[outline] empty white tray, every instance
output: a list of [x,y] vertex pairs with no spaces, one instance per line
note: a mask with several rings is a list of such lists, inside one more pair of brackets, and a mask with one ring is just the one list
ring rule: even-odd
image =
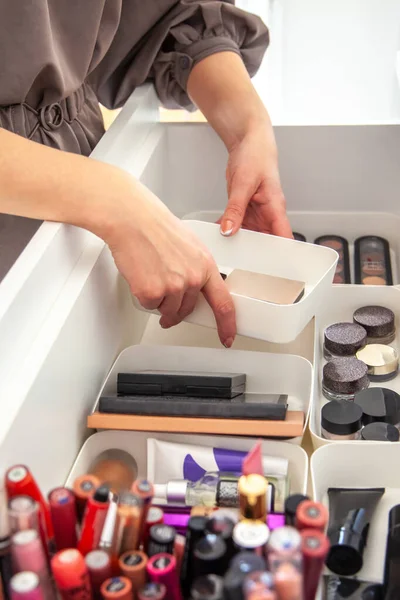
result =
[[[241,230],[234,236],[228,238],[221,235],[219,226],[211,223],[186,220],[185,225],[190,228],[209,249],[218,265],[261,273],[305,282],[305,293],[300,301],[291,305],[280,305],[269,303],[232,293],[236,311],[237,329],[239,335],[277,343],[286,343],[295,339],[309,322],[318,312],[329,294],[335,271],[338,255],[331,249],[245,230]],[[194,312],[185,320],[189,322],[207,327],[215,328],[215,320],[211,310],[204,297],[200,296]],[[143,310],[138,302],[134,300],[135,306]]]

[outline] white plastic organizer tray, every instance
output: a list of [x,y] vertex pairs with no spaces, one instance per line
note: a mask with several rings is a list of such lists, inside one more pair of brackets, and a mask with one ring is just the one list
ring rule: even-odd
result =
[[[304,358],[297,356],[285,354],[272,354],[239,350],[234,350],[203,348],[171,346],[155,346],[137,345],[124,349],[115,362],[97,398],[94,411],[101,395],[116,395],[118,372],[124,372],[146,370],[163,370],[213,372],[238,372],[247,374],[246,392],[253,393],[287,394],[289,410],[302,410],[305,416],[303,434],[306,428],[310,406],[310,399],[312,395],[313,371],[311,364]],[[290,438],[291,443],[300,444],[302,437]],[[243,436],[251,433],[243,431]]]
[[[400,291],[397,287],[341,285],[332,287],[328,302],[320,317],[316,322],[314,352],[314,373],[315,377],[314,386],[314,397],[310,417],[310,428],[314,449],[326,444],[343,444],[344,442],[332,442],[321,437],[320,414],[322,407],[327,401],[322,393],[322,369],[325,362],[323,355],[323,338],[325,328],[333,323],[344,322],[351,322],[355,310],[363,306],[372,305],[379,305],[391,309],[395,313],[397,330],[400,325]],[[381,384],[371,382],[370,386],[385,387],[392,389],[400,393],[400,373],[395,379]],[[348,442],[354,445],[365,445],[370,443],[360,440]],[[400,349],[400,331],[398,329],[395,343]],[[376,441],[371,443],[375,445]]]
[[310,464],[314,499],[328,505],[327,489],[333,487],[356,488],[374,488],[385,487],[385,492],[378,504],[369,529],[367,545],[364,551],[364,562],[362,570],[357,574],[357,579],[380,583],[383,579],[383,570],[384,566],[388,520],[388,513],[393,506],[400,503],[400,471],[396,466],[398,462],[399,452],[398,446],[394,444],[369,444],[363,445],[350,442],[345,442],[325,447],[319,449],[312,455]]
[[[305,295],[294,305],[280,305],[269,303],[232,293],[236,309],[237,327],[238,334],[249,337],[277,343],[286,343],[295,339],[316,314],[328,295],[332,283],[338,257],[337,253],[330,249],[244,230],[240,230],[235,236],[228,238],[221,236],[219,225],[198,221],[185,220],[185,224],[192,230],[209,249],[218,265],[261,273],[305,282]],[[215,319],[204,297],[200,296],[195,310],[186,320],[191,323],[215,328]],[[135,306],[143,311],[139,303],[134,299]]]
[[[346,212],[322,211],[289,211],[288,214],[291,226],[294,231],[304,235],[308,243],[313,243],[316,238],[325,235],[337,235],[345,238],[349,242],[350,265],[352,280],[354,282],[354,242],[357,238],[368,235],[373,235],[385,238],[389,242],[394,285],[400,284],[400,260],[400,238],[398,234],[400,227],[400,215],[387,212],[353,211]],[[211,210],[191,213],[184,216],[184,220],[196,220],[214,223],[221,217],[220,211]]]
[[[188,435],[148,432],[105,431],[97,433],[88,438],[78,455],[67,478],[66,485],[71,486],[77,477],[86,473],[93,460],[102,452],[109,449],[121,449],[131,454],[137,463],[139,477],[148,477],[148,469],[147,442],[148,438],[155,438],[163,441],[217,448],[246,451],[250,450],[257,440],[253,438],[241,438],[225,436],[199,435]],[[289,462],[288,471],[291,493],[306,493],[308,472],[308,458],[306,453],[301,447],[282,442],[262,441],[262,451],[264,456],[270,456],[286,458]],[[158,480],[151,483],[164,483]]]

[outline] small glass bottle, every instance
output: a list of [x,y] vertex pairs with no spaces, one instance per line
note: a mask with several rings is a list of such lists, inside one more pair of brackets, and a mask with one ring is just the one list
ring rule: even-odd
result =
[[340,441],[351,440],[356,440],[360,439],[362,424],[362,411],[361,407],[354,403],[346,400],[335,400],[324,405],[321,411],[321,433],[323,438],[330,440]]
[[353,400],[356,393],[369,387],[368,369],[367,365],[354,357],[343,357],[332,360],[324,365],[323,370],[322,391],[325,397],[329,400]]
[[[201,479],[196,482],[192,482],[187,480],[172,480],[165,484],[155,484],[154,489],[154,496],[159,499],[164,498],[170,503],[174,503],[189,506],[203,506],[229,508],[240,508],[238,484],[239,478],[235,474],[222,472],[207,472]],[[275,512],[283,512],[284,502],[287,495],[287,479],[275,477],[271,478],[266,477],[268,481],[267,500],[268,511]]]
[[367,337],[367,333],[363,327],[354,323],[339,322],[327,327],[324,333],[324,355],[325,359],[330,360],[333,358],[355,356],[357,352],[366,345]]

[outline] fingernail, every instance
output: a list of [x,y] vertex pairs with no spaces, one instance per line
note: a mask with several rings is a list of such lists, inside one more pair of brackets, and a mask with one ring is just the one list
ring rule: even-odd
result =
[[227,221],[224,221],[221,227],[221,231],[222,235],[227,236],[231,235],[231,234],[233,230],[233,222],[229,220],[225,220]]
[[231,338],[226,339],[224,343],[222,344],[226,347],[224,348],[230,348],[233,344],[234,340],[235,339],[231,337]]

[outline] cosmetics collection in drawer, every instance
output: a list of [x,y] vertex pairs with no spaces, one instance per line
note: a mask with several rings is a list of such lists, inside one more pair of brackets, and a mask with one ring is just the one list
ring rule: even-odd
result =
[[391,444],[358,444],[345,442],[319,448],[312,456],[310,465],[314,500],[323,503],[330,513],[327,533],[331,546],[326,562],[327,567],[324,579],[324,593],[318,596],[318,600],[397,600],[400,596],[399,573],[398,567],[400,554],[398,531],[400,523],[400,478],[398,469],[394,468],[398,460],[398,446]]
[[[227,352],[222,349],[160,346],[133,346],[123,351],[116,361],[100,394],[93,412],[88,418],[88,426],[97,429],[112,429],[153,430],[188,433],[212,433],[282,438],[300,441],[306,424],[310,403],[312,380],[312,365],[300,356],[269,354],[267,363],[263,353],[234,350]],[[290,372],[293,376],[287,380],[284,372]]]
[[318,322],[318,340],[315,347],[315,399],[310,426],[317,446],[328,441],[360,440],[380,442],[399,441],[400,415],[400,386],[397,324],[400,306],[400,291],[396,288],[342,286],[333,288],[328,309]]

